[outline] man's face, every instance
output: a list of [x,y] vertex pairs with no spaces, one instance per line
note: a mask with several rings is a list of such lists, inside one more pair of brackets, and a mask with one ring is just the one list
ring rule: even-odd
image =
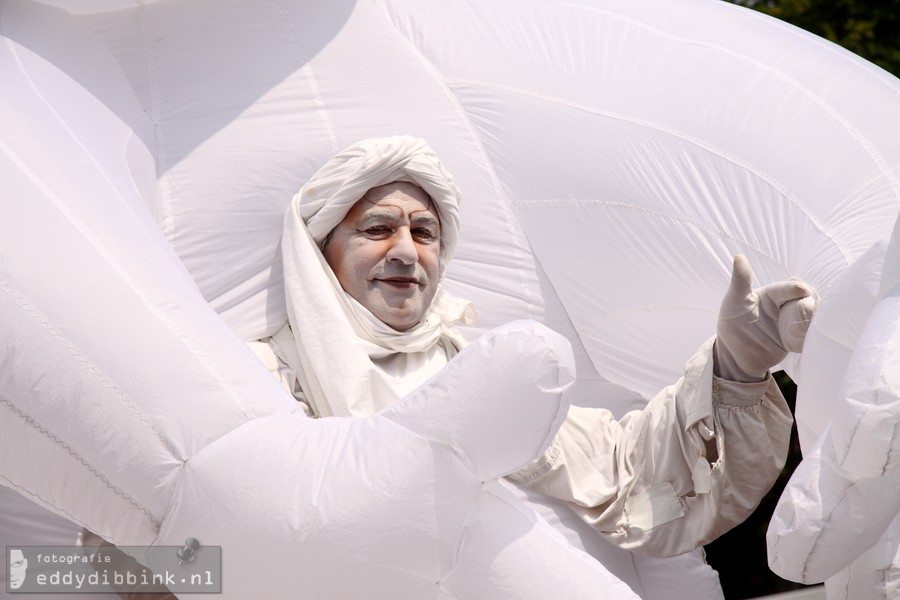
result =
[[27,562],[21,550],[13,549],[10,552],[9,585],[11,589],[17,589],[21,587],[24,582],[27,566]]
[[396,182],[373,188],[355,204],[342,221],[335,228],[323,249],[324,256],[344,290],[382,321],[398,331],[407,331],[419,322],[433,300],[440,279],[440,224],[437,213],[428,196],[421,188],[410,183]]

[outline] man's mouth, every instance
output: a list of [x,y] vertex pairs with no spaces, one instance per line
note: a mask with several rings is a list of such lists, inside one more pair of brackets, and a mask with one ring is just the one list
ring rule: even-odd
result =
[[379,278],[376,280],[398,288],[411,288],[417,286],[419,283],[419,279],[412,277],[390,277],[386,278]]

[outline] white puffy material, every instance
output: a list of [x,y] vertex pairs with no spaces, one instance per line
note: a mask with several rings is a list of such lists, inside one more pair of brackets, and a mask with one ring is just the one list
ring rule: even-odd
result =
[[[81,506],[83,521],[117,540],[157,540],[187,458],[227,440],[243,422],[249,434],[287,401],[232,337],[249,340],[273,333],[285,320],[278,241],[289,196],[333,153],[360,139],[402,133],[426,138],[463,190],[461,243],[444,282],[449,292],[475,302],[482,320],[470,338],[513,319],[534,318],[563,333],[573,343],[578,374],[573,401],[623,411],[637,406],[678,375],[684,360],[711,334],[734,254],[747,254],[759,284],[798,275],[827,297],[838,276],[878,240],[887,238],[898,209],[899,120],[897,79],[820,39],[758,14],[714,0],[604,0],[562,3],[514,0],[474,4],[415,0],[267,1],[3,0],[0,4],[0,68],[4,111],[0,111],[0,196],[4,205],[0,257],[3,332],[1,377],[3,479],[66,515]],[[209,499],[208,512],[231,517],[244,496],[234,490]],[[830,377],[833,364],[804,362],[800,385]],[[125,531],[112,532],[113,515],[136,514]],[[220,489],[228,480],[198,480],[194,491]],[[259,513],[259,530],[284,516]],[[325,449],[305,459],[329,465]],[[50,433],[73,450],[47,442]]]
[[[157,231],[141,227],[140,215],[98,186],[82,186],[94,207],[60,203],[57,194],[27,195],[31,178],[15,189],[29,201],[6,214],[2,234],[4,323],[14,344],[5,344],[0,392],[3,430],[0,469],[5,483],[118,544],[177,544],[190,536],[223,547],[223,574],[268,573],[264,579],[230,576],[227,597],[290,597],[300,589],[316,598],[547,597],[562,589],[567,597],[593,598],[600,587],[613,598],[632,593],[587,556],[575,552],[500,489],[483,483],[524,465],[547,446],[569,407],[561,396],[573,379],[571,350],[563,338],[536,324],[512,324],[481,337],[438,375],[395,406],[368,419],[308,419],[206,304],[171,260]],[[74,345],[79,335],[97,342]],[[554,567],[548,575],[535,565]]]
[[[222,568],[279,575],[260,592],[260,582],[249,582],[228,594],[288,597],[299,588],[312,597],[335,598],[490,598],[549,597],[561,591],[565,597],[591,598],[605,585],[604,598],[636,597],[586,555],[577,554],[496,485],[481,482],[511,470],[540,444],[545,444],[565,413],[565,406],[548,401],[572,380],[566,371],[567,346],[537,326],[512,326],[481,337],[441,373],[398,404],[369,419],[290,420],[279,416],[252,421],[230,435],[228,446],[215,448],[194,459],[160,538],[177,539],[189,530],[199,539],[223,538],[223,523],[230,524],[223,550],[232,553],[237,542],[249,546],[239,557],[228,558]],[[210,499],[231,496],[243,488],[252,493],[219,509],[210,510]],[[245,507],[241,518],[235,519],[235,505]],[[511,357],[503,361],[486,360],[499,354]],[[324,464],[317,457],[330,457]]]
[[817,315],[815,333],[808,337],[801,374],[811,358],[816,365],[830,364],[834,372],[798,394],[799,406],[809,411],[815,402],[832,408],[820,437],[812,445],[810,432],[805,432],[805,455],[778,504],[768,531],[770,562],[775,572],[798,581],[815,582],[825,581],[829,599],[877,599],[897,597],[900,562],[897,557],[900,546],[900,438],[896,431],[900,422],[900,220],[889,244],[878,243],[844,273]]

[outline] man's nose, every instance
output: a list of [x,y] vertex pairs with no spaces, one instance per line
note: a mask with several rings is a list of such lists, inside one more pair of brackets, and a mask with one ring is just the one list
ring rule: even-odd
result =
[[399,228],[393,237],[391,246],[386,254],[389,261],[402,263],[407,265],[416,263],[418,259],[417,249],[410,230],[407,228]]

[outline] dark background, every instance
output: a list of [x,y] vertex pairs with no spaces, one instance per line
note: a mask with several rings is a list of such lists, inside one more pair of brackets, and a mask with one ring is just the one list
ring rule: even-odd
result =
[[[900,77],[900,0],[722,0],[763,12],[804,29],[840,45],[895,75]],[[771,572],[767,565],[765,535],[769,520],[778,499],[791,474],[801,459],[795,427],[792,437],[790,454],[785,468],[776,484],[753,515],[745,522],[706,547],[708,561],[719,573],[727,600],[741,600],[798,589],[805,586],[784,580]],[[792,410],[795,405],[796,387],[787,375],[782,372],[776,374],[776,378]]]
[[[779,497],[801,457],[796,427],[792,427],[790,452],[786,465],[774,487],[765,497],[755,512],[743,523],[705,547],[709,564],[718,571],[726,600],[737,600],[753,598],[802,588],[806,586],[782,579],[770,570],[767,563],[767,550],[765,536],[769,521]],[[796,386],[784,372],[777,372],[775,377],[792,411],[795,406]]]

